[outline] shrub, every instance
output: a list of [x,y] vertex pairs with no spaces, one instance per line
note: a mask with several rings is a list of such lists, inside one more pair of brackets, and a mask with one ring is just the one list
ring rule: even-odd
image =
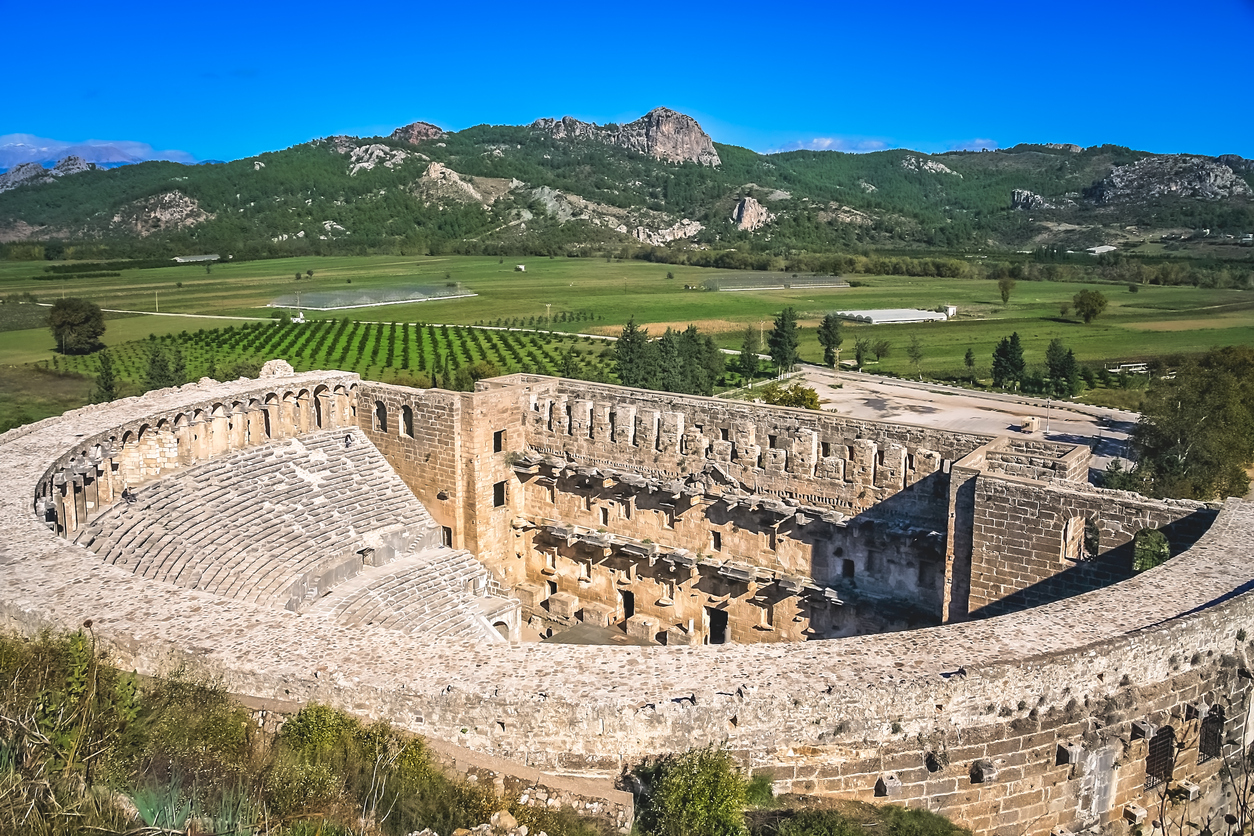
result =
[[639,818],[641,830],[654,836],[732,836],[745,833],[744,812],[748,784],[727,752],[708,748],[661,758],[640,768],[638,772],[648,787],[640,808]]

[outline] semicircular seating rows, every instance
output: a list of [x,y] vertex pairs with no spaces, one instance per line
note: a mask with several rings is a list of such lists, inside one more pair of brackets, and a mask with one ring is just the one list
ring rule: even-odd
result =
[[143,577],[230,598],[344,621],[431,635],[501,639],[487,619],[501,602],[483,596],[489,587],[486,568],[467,552],[443,547],[436,522],[359,429],[314,432],[222,455],[141,486],[134,502],[118,502],[91,520],[73,539],[106,561]]

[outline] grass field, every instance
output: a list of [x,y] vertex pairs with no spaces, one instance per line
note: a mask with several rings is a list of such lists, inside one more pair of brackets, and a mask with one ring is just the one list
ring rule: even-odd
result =
[[[1150,285],[1131,293],[1126,285],[1020,282],[1004,306],[992,281],[858,276],[862,286],[852,288],[775,290],[728,293],[692,289],[727,272],[633,261],[557,258],[499,259],[451,256],[302,258],[214,265],[210,273],[198,265],[124,271],[117,277],[40,281],[43,263],[0,262],[0,297],[27,292],[48,303],[65,294],[87,297],[107,309],[222,316],[269,317],[267,302],[293,292],[386,288],[398,285],[461,282],[476,297],[306,314],[311,319],[342,318],[374,322],[471,324],[505,319],[528,323],[533,319],[582,311],[581,321],[548,322],[546,330],[614,334],[631,315],[653,333],[694,322],[726,348],[737,348],[746,325],[770,330],[772,316],[789,304],[801,312],[803,360],[818,361],[822,355],[813,330],[822,314],[833,309],[958,306],[958,316],[949,322],[914,325],[847,325],[842,355],[848,359],[856,336],[888,340],[894,348],[877,368],[901,374],[914,374],[905,349],[913,333],[923,345],[922,373],[940,377],[964,374],[963,355],[971,347],[977,357],[977,373],[985,375],[997,340],[1017,330],[1030,365],[1042,362],[1047,342],[1058,337],[1085,363],[1137,360],[1202,351],[1218,346],[1254,342],[1254,292]],[[0,336],[0,366],[52,361],[54,344],[46,328],[30,327],[33,317],[25,309],[0,321]],[[221,328],[225,321],[148,315],[110,319],[104,341],[124,354],[134,352],[123,344],[148,336]],[[1090,325],[1059,315],[1060,305],[1084,287],[1101,290],[1109,299],[1107,311]],[[368,376],[385,376],[392,367],[351,355],[343,361]],[[294,356],[295,365],[340,358],[326,347],[321,354]],[[537,367],[551,368],[553,353],[543,339],[545,358]],[[193,346],[192,355],[207,359],[207,346]],[[89,364],[72,359],[69,368],[90,370]],[[515,263],[526,263],[526,273],[514,272]],[[410,352],[419,348],[411,330]],[[313,278],[293,279],[311,269]]]

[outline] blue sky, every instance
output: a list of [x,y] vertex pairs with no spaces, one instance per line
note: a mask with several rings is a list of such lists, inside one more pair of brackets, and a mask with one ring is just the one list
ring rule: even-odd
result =
[[145,3],[106,7],[67,0],[51,15],[37,4],[14,3],[5,12],[6,42],[0,65],[7,92],[0,110],[0,134],[25,133],[62,140],[130,140],[187,152],[199,159],[234,159],[337,133],[373,136],[420,118],[454,130],[485,122],[515,124],[566,114],[598,122],[630,120],[661,104],[694,115],[715,140],[768,151],[802,146],[858,150],[901,146],[927,151],[1033,142],[1115,143],[1151,151],[1254,155],[1254,0],[1183,4],[1154,2],[956,3],[865,2],[583,3],[476,2]]

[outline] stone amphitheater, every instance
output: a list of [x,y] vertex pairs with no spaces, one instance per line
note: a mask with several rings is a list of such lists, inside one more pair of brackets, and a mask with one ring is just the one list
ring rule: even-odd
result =
[[[1254,507],[1235,499],[1219,505],[1157,500],[1090,487],[1088,448],[1013,436],[994,437],[521,374],[483,381],[470,393],[400,388],[337,372],[294,373],[276,360],[256,380],[208,381],[75,411],[0,435],[0,471],[13,492],[0,495],[0,611],[10,630],[75,629],[87,619],[121,665],[154,674],[184,663],[218,675],[241,697],[282,711],[314,699],[421,733],[470,771],[482,770],[535,803],[571,803],[627,829],[631,799],[612,782],[645,757],[707,745],[727,747],[749,770],[772,777],[777,791],[925,806],[981,833],[1139,832],[1161,817],[1170,792],[1173,816],[1215,828],[1242,804],[1224,767],[1250,745],[1248,657],[1254,625]],[[1134,575],[1131,544],[1144,529],[1163,531],[1174,556],[1159,567]]]

